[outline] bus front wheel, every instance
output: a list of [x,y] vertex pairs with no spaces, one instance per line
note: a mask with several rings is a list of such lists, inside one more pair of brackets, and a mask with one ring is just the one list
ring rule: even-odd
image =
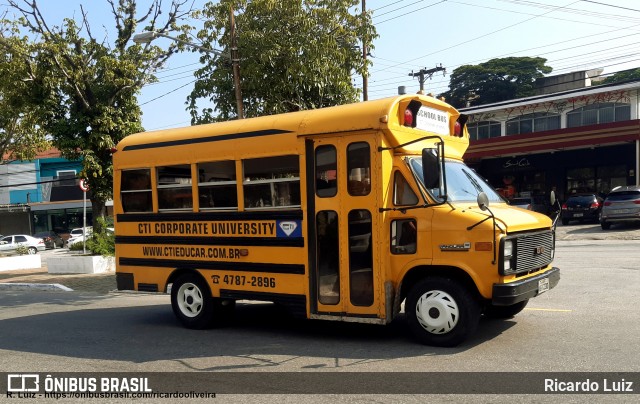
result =
[[428,345],[446,347],[457,346],[476,330],[480,317],[481,312],[480,305],[467,289],[454,280],[443,278],[427,278],[416,284],[408,294],[405,309],[409,326],[416,338],[422,343]]
[[179,277],[173,284],[171,290],[171,300],[173,312],[183,325],[188,328],[195,329],[201,329],[208,328],[212,323],[214,312],[214,300],[210,293],[209,289],[205,282],[198,276],[194,274],[188,273]]

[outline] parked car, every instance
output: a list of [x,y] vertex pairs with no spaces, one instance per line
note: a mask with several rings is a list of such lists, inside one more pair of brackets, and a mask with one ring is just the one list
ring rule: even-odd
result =
[[566,201],[562,204],[561,219],[563,225],[567,225],[571,221],[576,221],[583,222],[587,221],[598,222],[603,203],[603,199],[594,193],[571,194]]
[[43,239],[47,249],[51,249],[62,248],[65,243],[64,239],[54,231],[45,231],[34,234],[34,237]]
[[[78,242],[83,242],[84,240],[83,228],[75,228],[71,230],[69,239],[67,241],[67,246],[69,247],[74,244]],[[89,226],[87,227],[86,228],[86,232],[89,237],[93,233],[93,228]]]
[[29,254],[35,254],[39,251],[44,251],[46,247],[43,239],[34,237],[27,235],[9,235],[1,238],[0,241],[0,253],[15,253],[17,249],[21,246],[26,246]]
[[600,223],[603,230],[609,229],[613,223],[619,222],[636,221],[640,221],[640,186],[621,186],[613,189],[608,195],[604,201],[604,205],[601,212]]
[[510,200],[509,203],[510,205],[519,207],[525,209],[535,211],[541,213],[548,214],[548,206],[543,195],[527,197],[517,197]]

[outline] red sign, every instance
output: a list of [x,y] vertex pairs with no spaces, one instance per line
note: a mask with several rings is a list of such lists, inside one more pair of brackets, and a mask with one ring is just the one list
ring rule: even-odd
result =
[[79,186],[80,188],[83,192],[87,192],[89,189],[89,187],[85,179],[81,179],[79,182]]

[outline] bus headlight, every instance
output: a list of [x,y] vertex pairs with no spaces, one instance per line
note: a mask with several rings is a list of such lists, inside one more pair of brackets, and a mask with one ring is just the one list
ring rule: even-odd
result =
[[505,258],[510,257],[513,255],[513,240],[506,240],[504,243],[503,252],[504,250],[504,256]]
[[515,265],[514,244],[514,240],[504,240],[502,247],[501,256],[502,260],[501,264],[500,272],[502,275],[506,275],[515,271]]

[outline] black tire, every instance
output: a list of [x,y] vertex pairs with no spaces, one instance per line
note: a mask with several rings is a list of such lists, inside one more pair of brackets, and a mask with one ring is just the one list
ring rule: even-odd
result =
[[498,319],[507,319],[512,318],[523,310],[526,306],[528,302],[528,298],[527,300],[512,305],[506,306],[497,306],[490,304],[487,305],[484,313],[486,317]]
[[605,230],[609,230],[611,227],[611,223],[604,222],[600,222],[601,226],[602,229]]
[[569,221],[568,219],[563,219],[565,218],[561,219],[562,224],[564,225],[568,225]]
[[178,319],[186,328],[195,329],[204,329],[208,328],[212,325],[214,314],[214,300],[211,295],[209,287],[200,276],[192,273],[187,273],[178,277],[173,283],[171,290],[171,301],[173,312]]
[[432,346],[449,347],[457,346],[475,332],[480,318],[481,310],[480,305],[471,292],[459,283],[453,280],[445,278],[427,278],[416,284],[410,291],[406,300],[405,311],[409,327],[414,335],[421,343]]

